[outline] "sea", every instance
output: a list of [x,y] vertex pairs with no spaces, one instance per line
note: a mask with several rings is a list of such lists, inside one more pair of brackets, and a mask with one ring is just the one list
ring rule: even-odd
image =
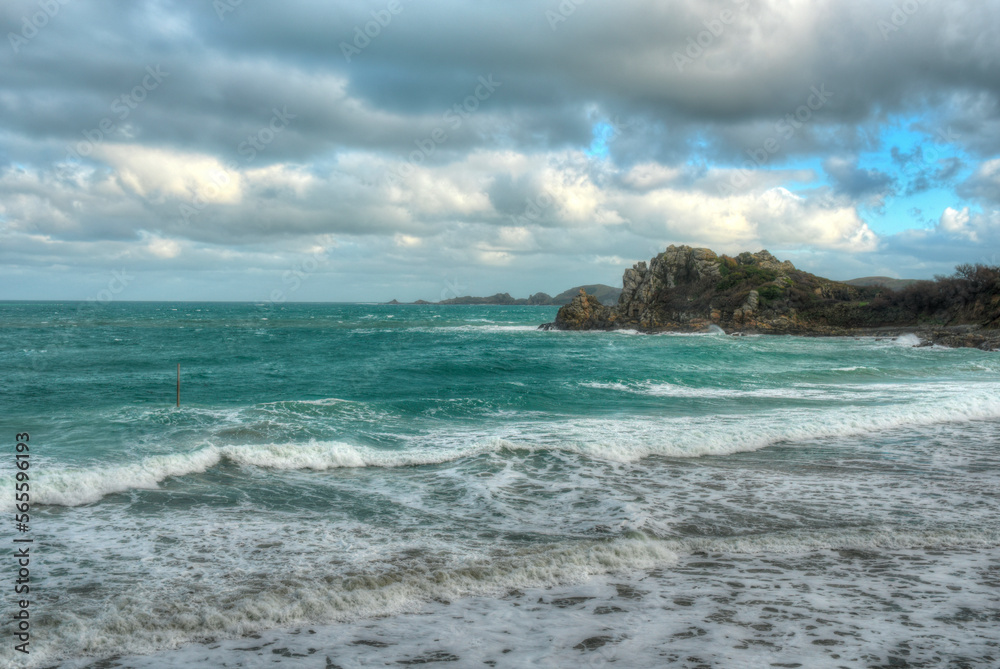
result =
[[[915,336],[877,339],[616,332],[539,331],[556,313],[555,307],[334,304],[0,302],[0,482],[4,500],[0,666],[9,667],[589,667],[998,667],[1000,651],[1000,355],[976,350],[918,346]],[[16,442],[28,432],[29,523],[15,527]],[[15,595],[16,547],[30,546],[30,596]],[[29,600],[30,653],[17,652],[19,598]]]

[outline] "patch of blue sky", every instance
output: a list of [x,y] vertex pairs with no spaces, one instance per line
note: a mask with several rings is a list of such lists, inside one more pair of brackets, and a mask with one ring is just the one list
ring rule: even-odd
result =
[[592,140],[590,146],[585,152],[589,157],[602,159],[606,159],[609,154],[610,143],[619,132],[611,123],[602,121],[594,124],[592,127]]
[[[877,137],[871,138],[870,149],[858,153],[857,169],[876,170],[890,175],[894,180],[893,189],[882,198],[873,195],[858,200],[859,214],[879,234],[893,234],[908,229],[933,227],[947,207],[960,209],[967,206],[975,212],[978,208],[962,198],[955,191],[955,185],[969,176],[974,168],[968,156],[956,142],[953,134],[946,128],[937,129],[921,115],[895,119],[881,128]],[[823,169],[824,156],[796,156],[784,161],[779,153],[759,169],[786,170],[812,170],[817,178],[811,182],[790,181],[783,186],[797,195],[807,196],[818,189],[834,185]],[[939,179],[956,160],[962,165],[946,179]]]
[[[967,177],[973,171],[968,156],[954,140],[950,130],[945,127],[937,128],[921,115],[897,118],[883,127],[873,150],[859,153],[857,166],[861,169],[874,169],[888,174],[895,179],[894,194],[886,198],[882,206],[862,206],[864,218],[876,232],[890,234],[913,228],[932,227],[947,207],[960,208],[970,205],[955,192],[954,185]],[[939,179],[957,159],[963,166],[944,179]]]

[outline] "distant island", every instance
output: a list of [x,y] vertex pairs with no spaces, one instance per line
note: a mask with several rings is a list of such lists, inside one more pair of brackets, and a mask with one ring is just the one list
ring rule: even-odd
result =
[[869,287],[871,286],[889,288],[895,292],[919,281],[915,279],[896,279],[888,277],[877,276],[865,277],[848,280],[842,282],[850,285],[860,287]]
[[[436,303],[420,300],[409,304],[466,305],[493,305],[550,306],[559,306],[569,304],[582,290],[595,299],[600,303],[609,305],[617,303],[622,289],[600,284],[593,284],[571,288],[553,297],[543,292],[536,293],[528,298],[514,298],[508,293],[499,293],[486,297],[463,296],[447,299]],[[388,304],[405,304],[392,299]]]
[[670,331],[705,331],[715,326],[730,334],[779,334],[845,336],[895,336],[913,332],[923,343],[1000,350],[1000,267],[981,265],[958,265],[955,274],[926,281],[868,277],[847,282],[834,281],[796,269],[790,261],[781,262],[766,250],[755,253],[746,252],[730,257],[705,248],[671,246],[648,262],[640,262],[624,272],[622,290],[616,304],[610,307],[583,289],[570,303],[559,309],[555,322],[539,326],[544,329],[577,330],[633,329],[648,333]]

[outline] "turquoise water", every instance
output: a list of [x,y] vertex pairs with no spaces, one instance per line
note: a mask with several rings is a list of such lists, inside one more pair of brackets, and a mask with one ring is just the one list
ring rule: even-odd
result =
[[[556,308],[214,303],[2,303],[0,307],[0,402],[11,453],[14,432],[31,432],[33,569],[32,654],[26,662],[5,642],[0,661],[11,666],[81,666],[114,656],[121,666],[317,666],[422,662],[469,666],[570,666],[618,661],[625,666],[756,666],[765,660],[816,666],[872,666],[882,664],[991,666],[1000,655],[993,638],[998,620],[1000,356],[975,350],[913,348],[907,337],[894,340],[543,332],[536,325],[553,320]],[[0,471],[12,506],[12,456]],[[182,407],[174,408],[176,364],[182,368]]]

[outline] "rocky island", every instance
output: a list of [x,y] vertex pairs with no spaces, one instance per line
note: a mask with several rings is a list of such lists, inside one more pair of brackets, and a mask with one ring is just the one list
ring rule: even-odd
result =
[[[438,302],[430,302],[421,300],[411,303],[417,305],[479,305],[502,306],[553,306],[569,304],[581,291],[595,298],[602,304],[611,304],[616,303],[621,293],[621,289],[601,284],[592,284],[583,286],[578,286],[562,292],[553,297],[543,292],[536,293],[527,298],[514,298],[508,293],[498,293],[491,296],[482,297],[472,296],[461,296],[442,300]],[[394,299],[387,305],[398,305],[402,303]]]
[[539,326],[544,329],[575,330],[634,329],[645,333],[705,331],[716,325],[728,334],[783,334],[817,336],[896,336],[913,332],[923,343],[1000,350],[1000,267],[961,264],[953,276],[907,283],[895,291],[886,285],[854,285],[823,278],[795,268],[791,262],[778,260],[766,250],[729,257],[704,248],[672,245],[648,263],[640,262],[624,272],[622,292],[615,306],[606,306],[583,290],[568,304],[559,309],[555,322]]

